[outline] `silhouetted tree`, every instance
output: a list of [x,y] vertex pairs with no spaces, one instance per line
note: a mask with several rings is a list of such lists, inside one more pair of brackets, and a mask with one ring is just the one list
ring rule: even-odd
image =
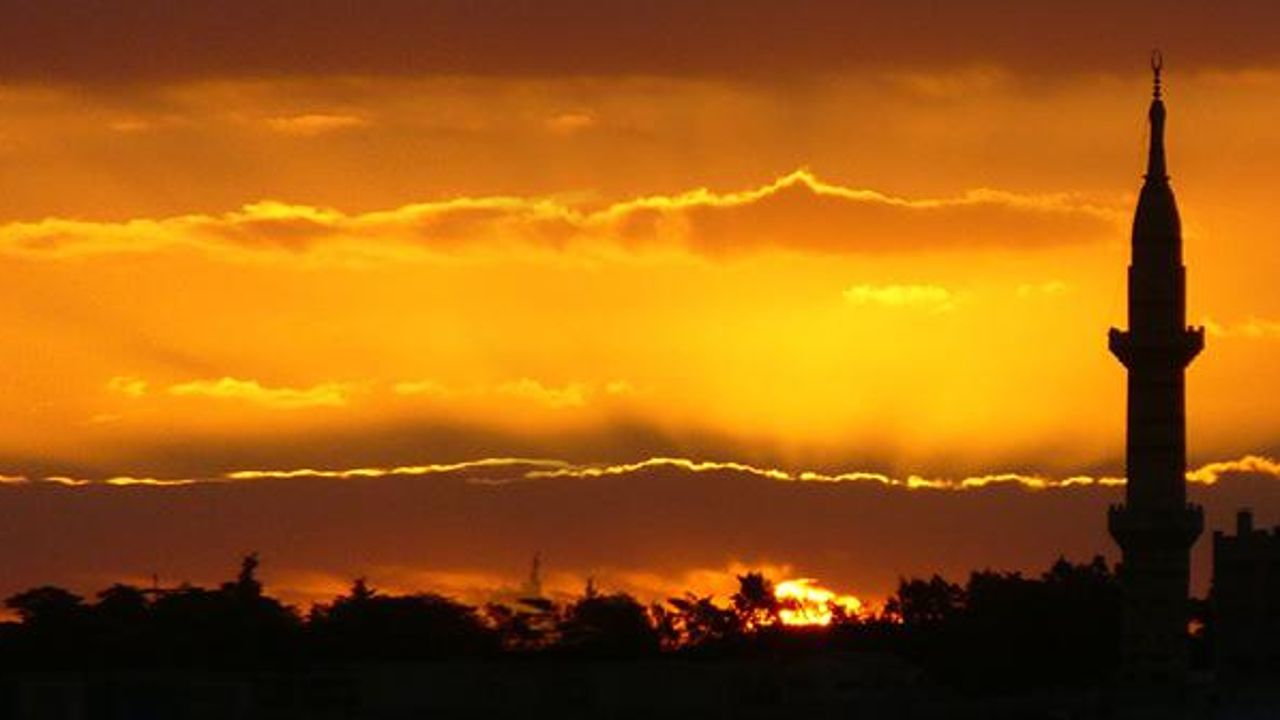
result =
[[1101,556],[1095,556],[1089,563],[1074,564],[1061,557],[1041,578],[1045,588],[1046,614],[1054,620],[1045,628],[1051,634],[1046,642],[1052,648],[1050,661],[1059,677],[1100,680],[1111,676],[1118,667],[1122,626],[1122,600],[1119,579]]
[[689,648],[723,647],[726,643],[742,638],[743,625],[738,613],[729,608],[723,608],[715,604],[710,596],[700,597],[690,593],[681,598],[670,598],[667,602],[675,610],[670,614],[669,622],[678,639],[676,644]]
[[145,591],[135,586],[117,583],[98,593],[96,602],[92,608],[93,615],[100,621],[112,624],[133,624],[145,622],[149,613],[150,604]]
[[112,666],[141,666],[154,662],[153,651],[153,626],[150,601],[144,591],[131,585],[117,583],[97,594],[97,600],[89,609],[89,635],[85,641],[91,648],[97,663]]
[[1117,659],[1121,600],[1117,580],[1101,557],[1079,566],[1060,558],[1039,578],[1028,578],[1017,572],[974,571],[963,589],[936,575],[929,580],[901,580],[897,592],[886,605],[886,613],[900,622],[898,648],[948,682],[977,687],[1040,686],[1099,681],[1111,675]]
[[659,648],[663,651],[676,651],[682,647],[682,636],[679,624],[679,613],[675,608],[661,603],[652,603],[647,610],[658,639]]
[[276,599],[263,594],[261,585],[255,575],[258,564],[256,553],[243,558],[237,579],[222,584],[217,591],[187,586],[163,594],[151,604],[159,654],[171,661],[216,666],[251,666],[287,662],[297,658],[302,623],[296,612]]
[[743,628],[750,630],[757,630],[761,628],[780,624],[780,612],[782,608],[776,596],[773,583],[760,572],[750,572],[737,576],[739,590],[730,598]]
[[629,595],[602,593],[590,582],[579,599],[564,606],[539,596],[477,609],[437,594],[387,595],[359,579],[330,603],[313,605],[305,624],[292,609],[266,593],[258,576],[259,558],[252,554],[243,558],[236,576],[212,589],[189,586],[163,590],[116,584],[99,593],[91,605],[66,589],[44,585],[12,596],[5,603],[20,622],[0,624],[0,664],[7,668],[181,667],[274,668],[304,661],[379,662],[490,656],[496,652],[561,654],[596,658],[645,656],[661,650],[733,657],[765,650],[771,655],[836,651],[879,652],[908,659],[939,681],[977,689],[1099,683],[1117,666],[1121,600],[1117,578],[1101,557],[1077,565],[1061,558],[1039,577],[986,570],[972,573],[963,588],[936,575],[929,579],[902,579],[880,616],[857,616],[835,606],[830,628],[784,627],[773,583],[760,572],[739,575],[739,588],[727,604],[693,594],[670,598],[665,605],[646,607]]
[[568,652],[595,656],[622,657],[650,654],[659,649],[659,636],[645,607],[627,594],[602,594],[592,591],[567,607],[559,626],[559,647]]
[[1056,620],[1050,614],[1042,583],[1022,577],[1020,573],[981,571],[972,573],[965,589],[963,615],[957,619],[952,638],[956,646],[949,648],[945,665],[950,676],[970,682],[977,680],[1006,684],[1027,683],[1029,674],[1044,672],[1045,638],[1050,631],[1047,626]]
[[309,628],[317,650],[323,654],[350,659],[405,660],[479,655],[496,651],[500,646],[496,632],[484,624],[474,609],[442,596],[428,593],[405,596],[382,595],[368,588],[362,580],[357,580],[348,595],[336,598],[331,604],[315,606],[310,616]]
[[500,636],[503,647],[511,651],[524,652],[544,649],[558,642],[559,609],[553,601],[543,598],[521,598],[512,606],[496,603],[488,604],[485,609],[485,617]]
[[66,625],[80,621],[84,611],[83,598],[62,588],[54,586],[41,586],[12,596],[5,601],[5,606],[16,613],[23,624],[33,627]]
[[908,626],[927,626],[941,624],[953,619],[964,606],[964,591],[958,586],[935,574],[930,580],[910,579],[900,579],[897,591],[887,602],[885,612]]
[[255,575],[260,563],[257,552],[246,555],[242,559],[240,569],[236,579],[232,582],[225,583],[221,586],[222,592],[244,601],[251,601],[262,596],[262,585]]
[[25,663],[38,666],[61,667],[82,664],[86,660],[82,640],[87,623],[87,612],[81,597],[57,586],[41,586],[12,596],[5,601],[5,606],[19,617],[22,626],[13,634],[13,648],[15,657],[21,657]]

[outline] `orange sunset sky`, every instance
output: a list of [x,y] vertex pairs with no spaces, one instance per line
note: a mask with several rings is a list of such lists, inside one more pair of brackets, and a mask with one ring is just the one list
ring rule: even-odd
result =
[[[1264,0],[1207,3],[674,0],[224,0],[220,2],[4,0],[0,37],[0,393],[0,594],[48,581],[87,591],[117,579],[212,582],[232,572],[239,553],[260,550],[270,588],[297,602],[339,590],[355,574],[387,589],[436,589],[472,598],[520,583],[534,551],[542,551],[549,585],[571,591],[585,581],[657,598],[682,588],[722,592],[742,568],[757,567],[875,599],[890,593],[898,576],[991,567],[1040,571],[1057,556],[1115,555],[1102,515],[1123,475],[1124,371],[1106,351],[1106,328],[1124,324],[1128,230],[1145,157],[1150,48],[1164,48],[1170,168],[1184,223],[1190,322],[1206,325],[1207,351],[1188,372],[1189,464],[1212,529],[1249,503],[1264,525],[1280,522],[1280,398],[1280,212],[1280,5]],[[1202,539],[1194,586],[1207,583]]]

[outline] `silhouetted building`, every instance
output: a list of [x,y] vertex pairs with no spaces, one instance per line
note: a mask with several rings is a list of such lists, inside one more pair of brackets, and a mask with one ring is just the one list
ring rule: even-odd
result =
[[1213,535],[1213,575],[1211,591],[1214,654],[1217,667],[1225,674],[1249,674],[1280,669],[1280,525],[1269,531],[1254,528],[1252,513],[1243,509],[1237,516],[1236,534],[1232,537],[1216,530]]
[[1164,135],[1166,113],[1161,94],[1159,55],[1153,57],[1154,91],[1149,111],[1150,141],[1147,171],[1137,206],[1132,233],[1132,258],[1128,273],[1128,330],[1110,329],[1109,350],[1128,368],[1126,471],[1128,480],[1123,504],[1111,506],[1107,517],[1110,533],[1122,549],[1121,581],[1124,603],[1122,666],[1125,680],[1132,685],[1159,685],[1184,681],[1188,663],[1188,596],[1190,548],[1203,530],[1202,508],[1186,502],[1184,369],[1203,348],[1203,329],[1185,326],[1185,269],[1182,263],[1180,221],[1166,170]]

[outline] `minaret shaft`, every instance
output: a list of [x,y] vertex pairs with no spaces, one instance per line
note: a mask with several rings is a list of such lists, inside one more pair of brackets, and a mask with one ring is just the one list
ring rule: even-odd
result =
[[1129,284],[1128,331],[1110,330],[1109,348],[1128,369],[1125,503],[1109,509],[1109,530],[1123,551],[1121,578],[1124,596],[1125,632],[1122,649],[1125,676],[1129,681],[1143,685],[1182,681],[1187,671],[1186,627],[1188,618],[1189,551],[1203,527],[1201,508],[1186,504],[1186,431],[1184,370],[1203,347],[1203,329],[1186,327],[1185,269],[1182,263],[1180,220],[1167,175],[1164,142],[1165,107],[1161,98],[1157,66],[1156,91],[1150,109],[1151,136],[1147,172],[1134,219]]

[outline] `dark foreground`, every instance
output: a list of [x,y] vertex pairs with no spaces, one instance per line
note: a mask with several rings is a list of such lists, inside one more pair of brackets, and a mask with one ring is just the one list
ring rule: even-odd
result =
[[[348,592],[303,613],[266,594],[256,576],[257,558],[246,557],[236,578],[215,588],[111,586],[90,602],[60,587],[43,586],[9,597],[4,603],[19,621],[0,624],[0,720],[86,720],[288,718],[976,718],[1126,718],[1280,718],[1280,673],[1264,636],[1254,635],[1246,664],[1223,663],[1214,649],[1217,621],[1207,604],[1198,605],[1199,631],[1190,638],[1198,682],[1153,694],[1156,710],[1137,714],[1133,695],[1115,692],[1121,608],[1116,575],[1101,559],[1078,565],[1060,559],[1038,578],[990,571],[973,572],[963,586],[940,578],[904,579],[880,612],[851,614],[834,604],[824,627],[789,627],[781,621],[789,607],[761,574],[739,576],[739,590],[726,603],[690,594],[647,606],[626,595],[601,593],[589,584],[580,597],[552,601],[535,591],[507,602],[475,607],[432,593],[385,595],[357,579]],[[1212,682],[1217,666],[1232,670],[1220,678],[1252,676],[1253,682]]]
[[566,659],[456,661],[283,671],[116,671],[15,673],[0,679],[0,717],[18,720],[228,720],[249,719],[570,718],[779,718],[1036,719],[1163,717],[1258,719],[1280,717],[1280,689],[1267,685],[1195,690],[1176,706],[1182,714],[1135,714],[1122,710],[1110,691],[1070,688],[974,693],[941,689],[922,679],[917,669],[892,657],[849,654],[818,657],[697,660],[674,658],[611,661]]

